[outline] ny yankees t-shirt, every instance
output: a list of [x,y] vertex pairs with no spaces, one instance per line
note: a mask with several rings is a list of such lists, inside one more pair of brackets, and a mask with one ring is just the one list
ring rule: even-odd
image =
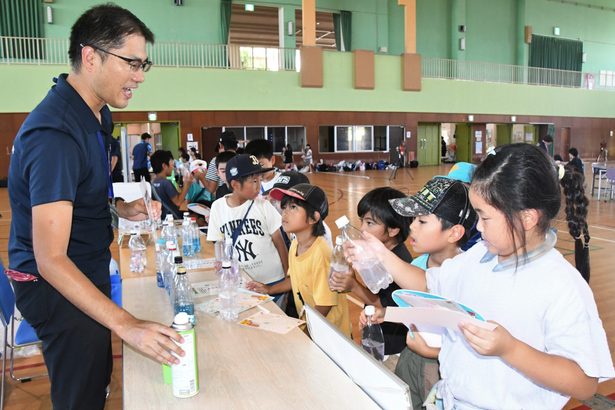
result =
[[[280,280],[285,277],[280,257],[271,237],[281,227],[281,216],[273,206],[266,200],[257,198],[248,213],[235,246],[235,250],[238,257],[240,266],[256,281],[267,284]],[[233,232],[240,224],[252,201],[247,201],[239,207],[230,207],[227,203],[227,196],[214,202],[211,208],[207,241],[222,241],[226,238],[231,238]]]

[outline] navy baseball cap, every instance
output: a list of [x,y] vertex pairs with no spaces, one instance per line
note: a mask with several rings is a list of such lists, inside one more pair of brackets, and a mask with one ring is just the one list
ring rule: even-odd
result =
[[273,168],[263,168],[255,156],[246,154],[242,154],[235,156],[228,161],[226,167],[226,178],[228,183],[235,179],[247,176],[264,173],[273,170]]
[[320,213],[321,220],[324,220],[328,214],[328,201],[325,192],[320,187],[306,183],[302,183],[295,185],[288,189],[273,188],[269,194],[273,198],[280,201],[286,195],[298,199],[307,203]]

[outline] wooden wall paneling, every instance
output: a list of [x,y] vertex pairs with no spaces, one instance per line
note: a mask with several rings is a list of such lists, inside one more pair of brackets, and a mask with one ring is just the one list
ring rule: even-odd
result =
[[370,50],[356,50],[353,52],[354,72],[354,88],[359,89],[375,89],[375,75],[374,52]]
[[322,88],[324,83],[323,80],[323,51],[321,47],[314,47],[302,46],[300,50],[301,56],[301,71],[300,75],[301,87],[309,87]]
[[402,57],[402,90],[407,91],[421,91],[421,56],[418,54],[411,54],[405,53]]

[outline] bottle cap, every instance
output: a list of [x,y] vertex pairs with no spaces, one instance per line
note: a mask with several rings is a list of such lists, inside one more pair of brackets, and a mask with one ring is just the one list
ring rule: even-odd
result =
[[375,313],[375,307],[372,305],[368,305],[364,307],[364,312],[366,316],[373,316]]
[[183,216],[185,217],[189,217],[189,212],[183,212]]
[[188,324],[189,320],[189,317],[187,313],[185,312],[180,312],[176,314],[174,318],[174,324],[180,325],[184,325]]
[[181,256],[175,256],[174,258],[174,262],[175,264],[179,264],[183,263],[183,257]]
[[346,215],[342,216],[335,221],[336,225],[339,228],[337,229],[342,229],[342,228],[350,223],[350,222]]
[[343,243],[343,237],[341,236],[336,236],[336,240],[335,241],[336,245],[342,245]]

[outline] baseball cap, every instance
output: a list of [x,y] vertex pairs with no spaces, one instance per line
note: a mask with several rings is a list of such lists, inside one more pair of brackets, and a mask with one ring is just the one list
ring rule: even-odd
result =
[[306,175],[297,171],[286,171],[279,175],[277,179],[272,188],[265,192],[264,191],[264,196],[270,193],[272,189],[277,188],[284,189],[288,189],[298,184],[302,183],[309,184],[310,182]]
[[207,172],[207,163],[206,161],[197,159],[191,162],[190,163],[189,169],[191,173],[193,173],[198,170],[200,170],[204,172]]
[[288,189],[273,188],[269,194],[273,198],[281,201],[285,194],[287,195],[305,202],[309,204],[319,212],[322,220],[324,220],[328,214],[328,201],[325,192],[320,187],[306,183],[301,183],[296,185],[295,185]]
[[411,217],[433,214],[453,224],[459,224],[469,230],[474,226],[477,220],[477,216],[469,201],[468,189],[462,182],[445,177],[434,177],[429,181],[414,195],[408,197],[390,200],[391,205],[396,212],[402,216]]
[[229,184],[233,180],[238,178],[256,174],[264,173],[273,170],[273,168],[263,168],[256,157],[248,154],[243,154],[235,156],[228,161],[226,167],[226,177]]
[[473,174],[477,166],[473,164],[466,162],[457,162],[451,168],[449,172],[446,176],[440,176],[443,177],[453,179],[459,181],[470,184],[472,180]]

